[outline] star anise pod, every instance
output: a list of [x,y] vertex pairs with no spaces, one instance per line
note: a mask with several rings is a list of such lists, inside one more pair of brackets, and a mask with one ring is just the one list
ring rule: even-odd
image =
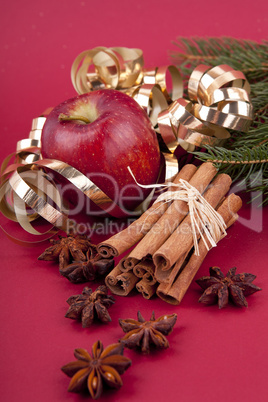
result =
[[120,341],[126,347],[131,349],[136,347],[141,348],[142,352],[146,354],[150,353],[150,346],[153,345],[157,348],[168,348],[169,346],[168,340],[166,339],[165,335],[169,335],[172,331],[177,319],[177,314],[168,315],[164,315],[155,320],[154,311],[149,321],[145,321],[139,310],[137,316],[139,320],[129,319],[119,319],[119,323],[121,327],[126,334]]
[[96,317],[101,321],[106,323],[112,320],[107,310],[115,301],[114,297],[112,295],[108,295],[108,289],[105,285],[101,285],[93,292],[89,287],[85,287],[82,292],[82,294],[72,296],[66,301],[70,306],[65,316],[68,318],[82,321],[82,327],[85,328],[90,326]]
[[77,260],[70,264],[64,267],[60,268],[60,273],[65,277],[72,283],[81,283],[94,280],[99,277],[105,276],[111,271],[114,266],[114,262],[113,258],[104,258],[97,253],[97,248],[95,245],[91,245],[86,254],[86,259]]
[[245,297],[250,295],[262,289],[252,283],[256,276],[249,273],[236,274],[236,267],[231,268],[225,276],[219,267],[209,267],[210,276],[205,276],[195,281],[201,288],[205,290],[199,300],[199,302],[207,304],[214,304],[218,302],[219,309],[227,305],[229,300],[233,302],[235,305],[243,307],[249,307]]
[[103,351],[103,345],[101,341],[94,342],[92,349],[92,356],[83,348],[75,349],[74,355],[78,359],[62,367],[61,370],[67,375],[72,378],[69,384],[68,392],[81,392],[87,388],[92,398],[95,399],[99,398],[103,390],[103,385],[114,388],[120,388],[123,384],[120,374],[122,374],[131,366],[131,360],[123,355],[123,345],[119,343],[113,344],[107,347]]
[[93,246],[87,237],[83,235],[75,235],[77,236],[71,234],[66,237],[59,235],[57,240],[53,239],[50,239],[51,246],[44,251],[38,258],[38,260],[53,261],[59,261],[59,268],[62,269],[68,265],[72,260],[86,260],[86,255],[85,255],[89,248]]

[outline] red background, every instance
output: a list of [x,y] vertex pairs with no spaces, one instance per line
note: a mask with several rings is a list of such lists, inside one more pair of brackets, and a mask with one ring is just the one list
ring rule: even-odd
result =
[[[132,366],[123,376],[124,385],[120,391],[106,392],[100,400],[115,401],[208,401],[212,400],[263,401],[267,399],[267,317],[268,305],[267,290],[268,276],[267,272],[268,208],[259,209],[246,204],[246,197],[240,219],[228,232],[228,236],[214,249],[210,251],[197,276],[206,275],[210,265],[220,266],[225,273],[231,266],[238,266],[238,272],[250,272],[258,275],[254,283],[264,289],[248,298],[249,308],[241,309],[230,306],[220,311],[216,306],[207,307],[197,303],[201,290],[193,282],[180,306],[174,307],[156,299],[147,301],[135,293],[126,298],[116,297],[116,304],[109,309],[113,321],[107,326],[95,323],[90,329],[83,329],[79,323],[63,318],[67,308],[66,298],[83,290],[84,285],[73,285],[59,275],[57,265],[36,260],[46,246],[42,244],[27,248],[14,244],[1,231],[1,273],[0,312],[1,326],[0,399],[6,402],[84,401],[86,397],[66,392],[70,380],[60,371],[60,367],[73,359],[73,350],[77,347],[89,348],[99,338],[105,346],[118,340],[123,334],[118,324],[118,318],[136,317],[137,309],[148,319],[154,309],[157,317],[163,314],[177,312],[178,319],[173,332],[169,335],[170,349],[145,356],[126,349],[125,354],[132,359]],[[70,68],[74,59],[81,51],[98,46],[121,46],[142,48],[146,67],[170,64],[169,52],[177,49],[172,42],[179,36],[228,36],[256,40],[267,39],[267,2],[262,0],[250,1],[201,2],[157,1],[129,2],[120,0],[108,1],[31,1],[23,2],[11,0],[1,5],[0,35],[1,63],[0,69],[1,159],[15,150],[16,142],[28,136],[32,119],[49,107],[75,95],[70,78]],[[98,284],[92,282],[91,286],[94,290]]]

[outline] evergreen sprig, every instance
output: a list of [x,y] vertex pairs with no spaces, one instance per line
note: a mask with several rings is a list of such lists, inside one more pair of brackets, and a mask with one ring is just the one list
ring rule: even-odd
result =
[[179,51],[171,52],[171,56],[180,67],[183,72],[188,76],[191,74],[193,67],[203,63],[213,66],[221,64],[227,64],[235,69],[243,71],[249,81],[261,80],[267,78],[268,66],[268,41],[265,40],[260,43],[248,40],[239,39],[228,37],[214,38],[216,37],[204,38],[193,37],[189,38],[179,37],[173,43],[178,47]]
[[[268,88],[268,70],[267,72],[267,77],[260,81],[253,83],[251,83],[251,100],[254,108],[255,114],[264,114],[265,109],[266,107],[266,115],[267,113]],[[267,51],[268,53],[268,48]]]
[[240,185],[244,184],[248,185],[248,191],[258,191],[260,192],[259,196],[263,195],[262,204],[268,204],[268,144],[264,144],[254,148],[246,146],[242,146],[234,150],[229,149],[222,147],[213,147],[205,146],[207,152],[194,152],[194,155],[199,159],[203,161],[212,162],[219,170],[219,172],[229,174],[232,178],[234,182],[240,180]]
[[[173,63],[177,65],[183,75],[184,80],[187,81],[194,68],[200,64],[206,64],[212,67],[222,64],[227,64],[233,68],[244,73],[251,86],[251,99],[254,109],[254,119],[251,128],[247,133],[243,133],[231,130],[231,137],[226,143],[224,147],[214,147],[206,146],[206,152],[192,152],[196,157],[202,161],[212,161],[218,167],[220,171],[230,174],[233,180],[242,179],[242,183],[249,183],[248,191],[258,191],[262,196],[262,204],[268,204],[268,86],[268,41],[264,40],[259,43],[253,41],[238,39],[228,37],[214,38],[216,37],[202,38],[195,37],[189,38],[179,37],[174,43],[179,49],[171,53]],[[254,186],[250,177],[252,174],[259,179],[258,183]]]
[[[220,147],[213,147],[206,146],[207,151],[206,153],[200,152],[195,152],[195,155],[203,160],[213,162],[220,169],[224,169],[227,174],[232,170],[236,170],[238,166],[242,165],[245,172],[250,173],[254,172],[260,168],[268,171],[268,144],[265,144],[255,148],[250,148],[246,146],[241,147],[235,150],[231,150],[226,148]],[[264,167],[260,166],[264,164]],[[246,180],[248,177],[245,177]]]
[[249,148],[256,147],[268,143],[268,116],[262,116],[262,120],[256,121],[252,126],[247,133],[243,133],[235,131],[231,131],[231,136],[229,140],[226,144],[226,148],[235,149],[245,146],[245,143]]

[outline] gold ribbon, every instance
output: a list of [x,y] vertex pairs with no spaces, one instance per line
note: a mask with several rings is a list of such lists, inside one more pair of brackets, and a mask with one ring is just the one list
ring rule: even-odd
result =
[[[178,69],[174,65],[164,66],[150,70],[145,70],[143,67],[144,63],[142,50],[138,49],[131,49],[123,47],[111,48],[98,47],[82,52],[74,61],[71,70],[71,79],[74,87],[78,94],[82,94],[91,91],[103,88],[111,88],[122,91],[133,97],[146,111],[152,122],[153,126],[157,126],[157,119],[158,115],[162,110],[167,109],[169,103],[179,97],[183,97],[183,83],[181,75]],[[168,74],[170,75],[172,83],[172,87],[169,94],[167,82]]]
[[188,91],[189,101],[182,98],[176,100],[165,110],[160,113],[158,117],[158,126],[162,137],[170,152],[174,153],[179,145],[185,147],[185,143],[192,144],[192,151],[195,146],[201,147],[205,145],[216,146],[222,146],[226,139],[231,136],[227,128],[244,132],[248,131],[253,119],[253,108],[249,97],[250,87],[243,73],[232,69],[230,66],[222,65],[212,68],[205,65],[198,65],[189,78]]
[[96,47],[94,49],[82,52],[74,61],[71,70],[71,79],[74,87],[79,94],[106,87],[109,88],[119,89],[128,88],[139,84],[140,80],[140,75],[144,63],[142,51],[139,49],[131,49],[123,47],[110,48],[102,47]]
[[[76,169],[66,163],[56,160],[40,159],[40,136],[45,119],[41,117],[33,120],[33,126],[29,138],[18,142],[16,153],[8,156],[4,161],[1,168],[0,208],[4,216],[11,220],[18,222],[28,232],[32,234],[45,234],[36,230],[31,224],[39,215],[59,229],[66,230],[68,223],[68,209],[63,203],[62,198],[56,185],[52,179],[52,176],[45,172],[48,170],[58,174],[78,189],[93,202],[107,213],[110,208],[117,207],[119,212],[119,207],[88,178]],[[13,156],[16,162],[8,165]],[[26,204],[32,211],[27,211]],[[50,230],[46,233],[50,234]]]
[[[220,65],[212,68],[206,65],[199,65],[193,70],[188,83],[188,92],[189,100],[183,99],[183,83],[181,75],[177,68],[173,65],[156,68],[152,70],[145,70],[142,51],[138,49],[96,47],[80,54],[74,61],[71,71],[72,80],[74,87],[79,94],[100,88],[113,88],[124,92],[133,97],[148,114],[155,129],[162,137],[170,153],[174,153],[179,145],[187,151],[192,151],[196,148],[204,145],[221,146],[230,135],[228,128],[245,132],[249,129],[253,116],[253,109],[249,98],[250,86],[243,73],[235,70],[227,65]],[[172,87],[170,92],[167,87],[167,73],[171,75]]]
[[[1,168],[0,209],[3,215],[10,220],[18,222],[24,230],[33,235],[46,235],[45,239],[49,237],[55,232],[55,228],[67,231],[67,228],[73,228],[74,222],[69,220],[68,214],[69,212],[67,205],[65,205],[56,184],[53,180],[50,172],[56,173],[76,188],[107,214],[113,208],[116,217],[121,211],[120,207],[112,200],[86,176],[73,167],[61,161],[56,160],[42,159],[40,153],[40,138],[45,118],[41,117],[33,120],[32,127],[29,136],[30,138],[22,140],[17,143],[17,151],[4,159]],[[166,178],[172,177],[178,170],[178,164],[176,158],[167,155],[167,164]],[[31,223],[41,216],[51,224],[52,228],[45,232],[38,231]],[[133,212],[134,215],[140,215],[143,211],[144,206],[149,203],[153,194],[151,193]],[[14,162],[9,164],[12,158],[16,158]],[[19,241],[20,245],[25,242]]]
[[[79,94],[103,88],[111,88],[122,91],[133,97],[147,113],[156,131],[162,138],[167,147],[163,154],[166,165],[166,182],[178,172],[178,161],[174,154],[179,145],[187,151],[193,151],[196,146],[210,145],[212,146],[221,145],[230,135],[227,129],[247,131],[252,121],[253,110],[249,95],[250,87],[243,73],[232,69],[229,65],[222,65],[212,68],[202,64],[192,71],[188,84],[188,92],[189,100],[183,98],[183,81],[179,71],[174,65],[147,70],[143,69],[144,61],[141,49],[97,47],[81,53],[75,60],[71,69],[71,79],[74,87]],[[87,197],[106,212],[111,208],[120,208],[108,196],[83,174],[64,162],[53,160],[42,160],[40,153],[42,128],[46,117],[40,117],[33,120],[29,138],[18,141],[16,152],[6,157],[1,167],[0,210],[8,219],[19,222],[22,227],[31,234],[45,234],[36,230],[31,224],[37,217],[42,216],[55,227],[65,230],[68,225],[68,208],[64,204],[58,189],[48,171],[55,172],[81,191]],[[168,89],[168,73],[171,77],[172,87]],[[53,228],[44,233],[51,235]],[[10,163],[13,157],[15,162]],[[142,205],[146,204],[147,198]]]

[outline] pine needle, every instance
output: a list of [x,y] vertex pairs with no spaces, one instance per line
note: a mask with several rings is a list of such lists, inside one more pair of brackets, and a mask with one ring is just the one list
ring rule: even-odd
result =
[[243,71],[249,81],[265,79],[267,77],[268,67],[268,41],[263,41],[260,43],[248,40],[237,39],[229,37],[213,38],[201,38],[195,37],[187,38],[179,37],[173,43],[178,47],[178,51],[169,53],[176,64],[179,65],[182,70],[186,75],[190,75],[193,67],[203,63],[213,66],[221,64],[227,64],[235,69]]
[[[234,150],[232,150],[222,147],[213,147],[206,146],[205,148],[208,152],[193,152],[194,155],[200,160],[204,162],[212,162],[219,170],[219,172],[228,174],[232,177],[233,182],[241,180],[241,184],[245,184],[248,185],[251,180],[251,185],[248,189],[248,191],[259,191],[264,195],[262,204],[268,204],[268,191],[267,187],[268,181],[268,144],[264,144],[254,148],[250,148],[246,146],[242,146]],[[260,182],[256,188],[252,186],[252,180],[253,174],[259,178]]]
[[262,180],[255,187],[251,184],[248,188],[248,191],[258,191],[263,197],[262,204],[268,204],[268,90],[268,41],[264,40],[259,43],[254,41],[224,37],[217,38],[213,37],[204,38],[194,37],[187,38],[179,37],[173,43],[177,46],[178,50],[170,53],[173,63],[177,65],[183,75],[184,80],[188,80],[190,75],[195,67],[200,64],[206,64],[212,67],[222,64],[227,64],[236,70],[242,71],[245,75],[251,86],[251,99],[254,109],[254,119],[251,128],[247,133],[243,133],[236,131],[231,131],[231,138],[226,142],[225,147],[215,147],[205,146],[206,152],[192,152],[196,157],[202,161],[211,161],[216,165],[220,172],[228,173],[234,181],[240,180],[244,183],[249,183],[251,175],[255,175]]

